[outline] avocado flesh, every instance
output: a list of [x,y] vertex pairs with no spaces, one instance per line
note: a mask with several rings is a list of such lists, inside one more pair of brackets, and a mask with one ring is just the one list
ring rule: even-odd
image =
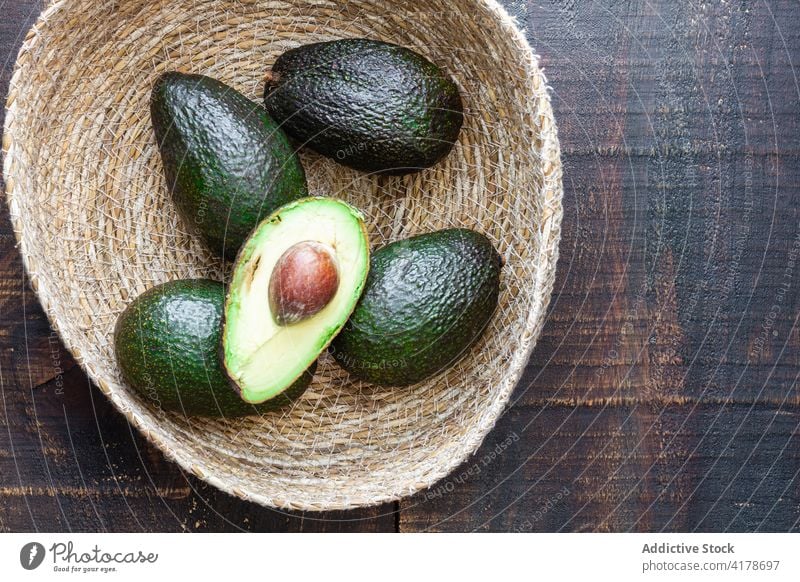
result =
[[223,284],[208,280],[195,279],[173,281],[152,288],[134,300],[118,318],[114,336],[116,356],[124,381],[145,399],[161,409],[192,416],[233,417],[264,413],[290,403],[304,392],[313,377],[315,363],[285,394],[286,398],[270,401],[267,405],[255,406],[244,402],[231,387],[220,360],[221,326],[225,295]]
[[393,243],[373,253],[369,275],[364,292],[347,325],[332,344],[330,351],[341,366],[357,377],[379,385],[402,386],[420,382],[451,366],[478,340],[497,307],[502,260],[491,242],[483,235],[468,229],[449,229],[421,235]]
[[286,136],[261,106],[225,84],[206,76],[169,72],[160,76],[154,84],[151,99],[151,117],[169,189],[186,226],[198,234],[212,251],[231,260],[253,228],[279,206],[307,195],[305,174],[295,153]]
[[361,171],[391,174],[405,174],[432,166],[449,152],[456,141],[463,122],[463,107],[459,90],[452,78],[436,65],[414,51],[393,44],[367,39],[345,39],[301,46],[283,53],[275,62],[265,87],[265,105],[269,113],[287,133],[303,144],[336,161]]
[[[369,246],[363,219],[359,211],[344,202],[330,198],[308,198],[285,205],[260,224],[245,243],[236,261],[225,308],[225,321],[223,333],[223,356],[227,373],[245,401],[255,403],[267,401],[284,391],[320,354],[344,325],[363,290],[369,266]],[[268,294],[271,275],[278,260],[293,245],[310,240],[326,245],[334,254],[339,270],[339,284],[335,294],[323,309],[304,320],[288,325],[280,325],[271,311]]]

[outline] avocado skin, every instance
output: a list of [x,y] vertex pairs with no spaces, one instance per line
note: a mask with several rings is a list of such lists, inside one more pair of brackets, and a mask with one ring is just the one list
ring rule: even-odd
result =
[[312,149],[343,164],[361,171],[400,175],[430,167],[446,155],[456,141],[463,122],[463,107],[458,88],[452,78],[434,64],[412,50],[392,44],[366,39],[347,39],[306,45],[287,51],[276,60],[265,87],[265,104],[268,111],[287,133]]
[[365,289],[348,323],[332,344],[331,352],[340,365],[357,377],[379,385],[402,386],[420,382],[451,366],[480,336],[497,306],[502,260],[490,241],[483,235],[469,229],[448,229],[418,236],[393,243],[373,253],[370,270]]
[[210,249],[219,255],[232,259],[252,229],[265,217],[281,205],[307,195],[305,172],[287,138],[262,107],[227,85],[207,76],[168,72],[161,75],[154,84],[150,103],[152,123],[160,151],[168,187],[185,223],[201,237]]
[[221,339],[221,324],[225,293],[223,284],[202,278],[169,282],[150,289],[133,301],[118,319],[114,332],[116,357],[124,380],[145,399],[155,402],[161,409],[193,416],[220,417],[236,417],[263,413],[285,406],[300,396],[311,382],[316,366],[312,365],[292,386],[279,396],[258,406],[245,403],[231,387],[219,359],[219,347]]

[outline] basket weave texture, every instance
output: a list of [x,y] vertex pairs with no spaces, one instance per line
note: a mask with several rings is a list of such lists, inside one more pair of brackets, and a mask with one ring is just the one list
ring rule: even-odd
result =
[[[473,453],[497,420],[523,370],[542,325],[554,278],[561,219],[561,167],[557,137],[545,80],[527,42],[503,9],[491,0],[432,2],[370,0],[293,2],[240,0],[63,0],[49,6],[25,40],[11,81],[3,143],[7,200],[29,277],[54,327],[85,370],[130,422],[180,466],[231,494],[269,506],[308,510],[342,509],[394,500],[433,485]],[[312,195],[340,196],[366,213],[372,246],[445,227],[472,227],[492,239],[505,259],[499,308],[479,344],[447,373],[406,389],[378,388],[354,381],[325,353],[311,388],[291,409],[243,419],[199,419],[164,412],[154,402],[133,393],[120,379],[113,353],[112,333],[118,314],[139,294],[159,283],[181,277],[224,278],[223,266],[183,226],[167,192],[147,107],[152,83],[157,74],[170,69],[215,76],[258,101],[265,73],[280,53],[299,44],[348,37],[370,37],[411,47],[446,69],[462,88],[466,120],[457,145],[444,161],[427,171],[404,177],[369,177],[308,152],[302,153]]]

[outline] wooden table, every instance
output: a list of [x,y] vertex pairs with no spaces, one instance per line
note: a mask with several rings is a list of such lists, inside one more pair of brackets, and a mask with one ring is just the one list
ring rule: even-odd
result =
[[[544,332],[508,410],[476,456],[433,489],[401,502],[353,512],[303,514],[272,511],[234,499],[182,472],[139,436],[91,383],[59,343],[26,280],[4,205],[0,220],[0,530],[139,531],[327,530],[705,531],[800,530],[800,327],[800,30],[800,6],[795,0],[718,2],[660,0],[620,2],[553,2],[507,2],[525,27],[550,80],[564,157],[565,212],[558,277]],[[0,28],[0,93],[5,94],[17,48],[41,7],[38,1],[16,0],[4,4]]]

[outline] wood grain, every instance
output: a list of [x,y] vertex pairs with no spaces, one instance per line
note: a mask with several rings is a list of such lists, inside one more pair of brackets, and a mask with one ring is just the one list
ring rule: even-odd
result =
[[[540,54],[553,91],[565,163],[565,218],[558,281],[546,328],[516,394],[516,402],[472,462],[453,475],[468,474],[439,497],[423,494],[401,503],[401,530],[659,531],[797,530],[800,517],[798,438],[798,301],[800,228],[798,224],[800,96],[791,64],[800,58],[796,3],[734,3],[664,2],[528,3],[528,35]],[[510,434],[519,439],[484,468],[481,459]],[[480,474],[468,473],[477,461]]]
[[[564,157],[565,215],[558,280],[544,331],[509,410],[475,456],[438,485],[401,503],[368,510],[318,515],[283,514],[238,501],[185,474],[137,435],[89,381],[60,344],[26,282],[5,207],[0,216],[0,530],[17,531],[396,531],[783,531],[800,529],[800,332],[797,325],[800,301],[800,87],[794,64],[800,62],[800,12],[791,1],[718,3],[669,0],[583,3],[555,0],[542,3],[506,2],[520,16],[552,86]],[[0,91],[5,94],[11,62],[40,4],[26,0],[6,5],[0,27]]]

